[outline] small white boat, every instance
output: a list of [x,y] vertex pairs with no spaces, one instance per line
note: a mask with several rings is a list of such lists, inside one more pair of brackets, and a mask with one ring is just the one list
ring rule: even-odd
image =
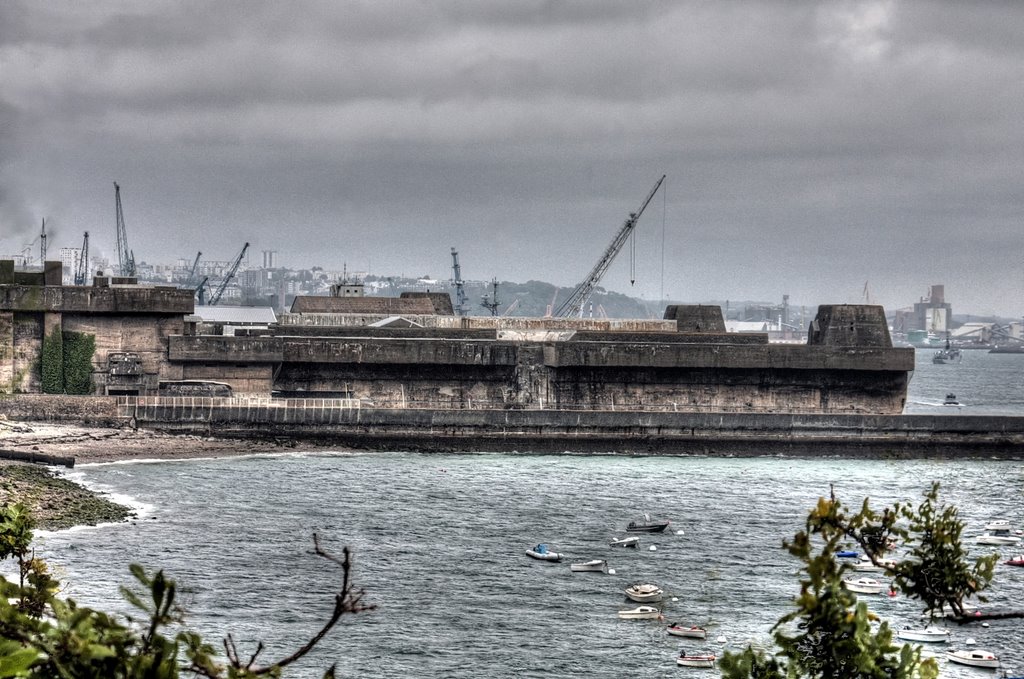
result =
[[988,651],[978,650],[960,650],[958,651],[947,651],[946,656],[947,660],[954,663],[983,668],[999,669],[999,661],[998,657]]
[[546,544],[540,543],[536,547],[526,550],[527,555],[535,559],[553,562],[558,562],[562,560],[563,554],[550,551]]
[[571,572],[606,572],[607,568],[607,561],[599,559],[595,559],[587,562],[569,564]]
[[659,619],[661,616],[661,612],[658,608],[651,606],[640,606],[634,609],[618,610],[618,617],[621,619],[630,619],[634,620],[641,619]]
[[865,594],[880,594],[885,588],[884,583],[868,578],[851,578],[843,581],[843,585],[848,591]]
[[872,562],[870,558],[863,556],[853,565],[853,570],[860,572],[879,572],[883,571],[887,568],[893,568],[896,566],[896,562],[892,560],[881,560],[878,566]]
[[684,650],[677,659],[677,665],[688,667],[711,668],[715,667],[716,656],[712,654],[689,654]]
[[1009,521],[1004,519],[997,519],[988,522],[984,525],[985,531],[1010,531],[1012,527]]
[[976,543],[984,545],[1014,545],[1021,542],[1021,538],[1014,535],[1010,535],[1008,531],[1000,531],[998,532],[986,532],[976,537]]
[[897,638],[906,641],[912,641],[930,643],[938,643],[949,641],[950,630],[932,626],[929,626],[922,629],[913,629],[906,627],[897,631]]
[[624,590],[625,595],[633,601],[640,603],[657,602],[662,600],[664,593],[661,588],[653,584],[643,583],[635,583]]
[[680,637],[698,639],[706,639],[707,635],[706,629],[698,626],[693,626],[687,627],[674,622],[666,629],[669,635]]
[[609,543],[610,546],[614,547],[639,548],[640,542],[640,536],[629,536],[621,539],[612,539]]

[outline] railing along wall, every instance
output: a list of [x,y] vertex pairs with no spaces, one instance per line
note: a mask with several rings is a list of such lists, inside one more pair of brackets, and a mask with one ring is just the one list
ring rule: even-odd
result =
[[209,397],[121,396],[116,398],[118,416],[125,419],[132,418],[143,421],[182,422],[208,422],[227,421],[296,424],[329,424],[349,421],[352,414],[360,409],[361,404],[358,399],[342,398],[305,398],[275,399],[268,397]]

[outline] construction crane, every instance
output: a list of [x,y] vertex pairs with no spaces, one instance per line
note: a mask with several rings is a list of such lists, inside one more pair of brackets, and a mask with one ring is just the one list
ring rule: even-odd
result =
[[451,249],[453,277],[452,282],[455,288],[456,296],[456,303],[454,307],[455,314],[459,316],[464,316],[466,312],[467,295],[464,288],[464,282],[461,277],[461,268],[459,262],[457,250],[453,246]]
[[559,317],[565,317],[582,316],[582,312],[594,290],[618,253],[634,229],[638,220],[666,177],[664,174],[656,183],[636,212],[630,213],[629,217],[588,276],[578,285],[570,296],[558,309],[554,316]]
[[85,285],[88,274],[89,262],[89,232],[85,230],[84,234],[82,247],[75,261],[74,274],[74,285],[80,286]]
[[136,270],[134,256],[133,252],[129,249],[120,195],[119,185],[114,181],[115,191],[116,215],[116,235],[120,275],[126,277],[132,277],[136,275]]
[[227,274],[222,281],[220,285],[209,301],[209,306],[214,306],[219,302],[229,283],[235,276],[242,260],[249,246],[247,241],[241,251],[234,261]]
[[202,253],[200,250],[197,254],[191,267],[190,273],[184,283],[184,287],[190,287],[195,278],[197,271],[198,264],[200,260]]

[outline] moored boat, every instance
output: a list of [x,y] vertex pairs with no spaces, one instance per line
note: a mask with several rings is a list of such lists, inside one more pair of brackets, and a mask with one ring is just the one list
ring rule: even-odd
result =
[[631,521],[626,528],[626,532],[657,533],[663,532],[670,524],[670,520],[658,521],[651,521],[649,514],[644,514],[644,521]]
[[1003,545],[1012,545],[1020,543],[1021,539],[1020,536],[1010,535],[1008,531],[990,531],[977,536],[975,540],[977,544],[1002,546]]
[[688,627],[677,623],[672,623],[667,629],[667,633],[673,636],[697,639],[707,639],[707,629],[697,626],[692,626]]
[[836,557],[841,559],[854,558],[859,558],[860,556],[859,552],[850,550],[842,550],[836,552],[835,555]]
[[624,590],[625,595],[630,599],[638,603],[655,602],[660,601],[663,597],[664,593],[662,589],[656,585],[647,583],[634,583]]
[[947,651],[946,656],[947,660],[954,663],[983,668],[999,669],[999,658],[990,652],[981,650],[959,650],[957,651]]
[[1017,555],[1004,562],[1005,565],[1018,566],[1024,567],[1024,555]]
[[535,559],[553,562],[558,562],[562,560],[563,554],[550,551],[545,543],[541,543],[530,549],[525,550],[527,555]]
[[922,629],[914,629],[906,627],[897,631],[897,638],[901,640],[931,643],[947,642],[949,640],[950,630],[932,626],[929,626]]
[[616,547],[635,548],[639,548],[640,540],[640,536],[629,536],[617,539],[613,539],[609,542],[609,546]]
[[870,578],[850,578],[843,581],[843,586],[848,590],[852,592],[864,594],[880,594],[886,586],[883,583]]
[[595,559],[590,561],[570,564],[570,570],[573,572],[606,572],[607,568],[607,561],[599,559]]
[[640,606],[634,609],[618,610],[618,617],[621,619],[657,619],[661,617],[661,612],[658,608],[651,606]]
[[1012,527],[1009,521],[1005,519],[996,519],[986,523],[984,527],[986,531],[1010,531]]
[[712,654],[688,654],[685,650],[677,658],[677,664],[681,666],[707,668],[714,668],[716,659],[716,656]]

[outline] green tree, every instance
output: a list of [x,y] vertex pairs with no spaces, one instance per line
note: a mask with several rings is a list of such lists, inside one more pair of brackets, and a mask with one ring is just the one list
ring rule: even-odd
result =
[[[984,616],[964,617],[964,599],[975,596],[984,601],[981,593],[989,586],[998,554],[970,560],[961,543],[963,526],[955,507],[938,505],[939,485],[934,483],[918,506],[899,502],[876,513],[865,499],[859,512],[850,514],[833,494],[809,512],[804,528],[783,546],[803,563],[800,595],[794,600],[794,610],[782,617],[772,628],[776,649],[774,655],[749,647],[736,654],[726,653],[721,662],[722,676],[728,679],[930,679],[939,675],[935,659],[922,660],[919,649],[908,644],[896,645],[887,622],[871,627],[878,619],[841,582],[851,569],[835,557],[852,540],[876,565],[884,567],[898,590],[921,603],[929,614],[949,613],[959,622],[982,620]],[[887,553],[898,544],[909,550],[901,561],[886,560]]]
[[[184,673],[209,679],[252,679],[256,677],[280,677],[283,669],[306,655],[335,626],[342,616],[374,609],[362,601],[364,593],[351,584],[351,555],[347,547],[341,560],[323,550],[314,534],[314,553],[338,565],[342,573],[341,587],[335,595],[333,611],[325,623],[303,646],[285,658],[261,665],[262,643],[249,658],[242,658],[230,634],[224,642],[227,659],[218,658],[214,649],[196,633],[185,629],[182,612],[176,603],[177,584],[160,571],[150,575],[141,566],[132,565],[130,569],[136,583],[134,588],[122,588],[122,593],[140,615],[121,620],[115,616],[78,605],[74,600],[57,597],[59,583],[49,576],[45,563],[31,552],[32,519],[21,505],[6,505],[0,508],[0,559],[15,558],[19,565],[19,582],[12,582],[0,577],[0,678],[21,677],[32,679],[66,678],[125,679],[176,679]],[[333,666],[324,673],[325,678],[335,677]],[[168,628],[182,629],[172,635]]]

